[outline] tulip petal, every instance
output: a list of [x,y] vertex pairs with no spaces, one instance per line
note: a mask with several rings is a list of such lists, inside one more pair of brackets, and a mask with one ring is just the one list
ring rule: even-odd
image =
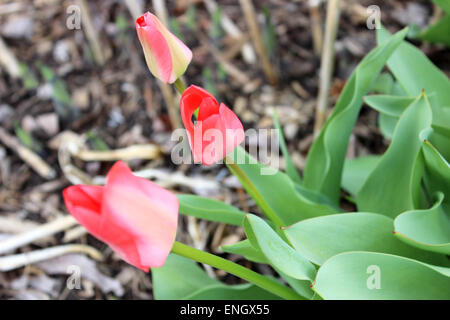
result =
[[65,204],[70,214],[91,233],[96,236],[99,234],[99,224],[101,217],[101,201],[103,193],[103,187],[97,186],[76,185],[68,187],[63,190],[63,196]]
[[186,70],[192,58],[192,53],[190,49],[181,41],[166,28],[154,15],[150,14],[152,20],[156,27],[161,33],[165,39],[170,51],[172,64],[172,70],[170,78],[167,82],[172,83],[183,74]]
[[[190,86],[183,94],[181,100],[181,109],[182,119],[187,131],[190,145],[195,163],[201,162],[208,166],[217,162],[233,151],[244,139],[245,135],[242,124],[236,114],[222,103],[219,107],[217,100],[208,91],[196,86]],[[198,122],[194,126],[191,119],[194,112],[198,108]]]
[[192,116],[197,109],[201,106],[203,101],[207,99],[213,104],[218,106],[218,102],[209,92],[202,88],[194,85],[190,85],[184,92],[181,99],[180,103],[180,107],[182,119],[184,125],[186,129],[191,128],[193,129]]
[[245,138],[245,134],[242,123],[234,112],[225,105],[226,104],[221,103],[220,107],[220,111],[221,119],[223,123],[226,127],[225,134],[226,134],[224,150],[225,156],[232,152],[238,145],[240,145]]
[[123,162],[119,161],[113,167],[108,174],[103,199],[104,203],[103,212],[102,230],[106,231],[110,223],[122,226],[133,237],[139,256],[139,262],[133,261],[132,264],[138,264],[149,267],[160,266],[164,263],[170,251],[174,241],[177,227],[178,207],[178,200],[173,194],[150,181],[133,175],[131,171]]
[[170,49],[165,39],[153,21],[152,17],[149,17],[150,13],[147,13],[136,20],[136,28],[144,53],[147,64],[153,75],[164,82],[169,82],[172,74],[172,62]]

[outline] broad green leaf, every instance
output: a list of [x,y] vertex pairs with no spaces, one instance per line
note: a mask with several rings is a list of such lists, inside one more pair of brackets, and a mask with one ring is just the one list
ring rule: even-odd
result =
[[450,15],[445,15],[447,16],[442,17],[438,22],[432,25],[425,30],[416,37],[419,39],[427,42],[434,43],[441,43],[450,48]]
[[262,252],[258,250],[253,246],[252,245],[248,239],[241,241],[234,244],[233,245],[221,246],[221,248],[224,252],[241,255],[245,257],[248,260],[259,263],[263,263],[268,264],[267,260]]
[[406,34],[407,28],[395,35],[390,39],[371,51],[360,63],[356,68],[347,82],[334,108],[333,112],[310,149],[305,168],[303,184],[306,188],[325,195],[335,204],[339,204],[340,192],[341,178],[348,142],[351,133],[362,105],[362,98],[369,90],[389,57],[401,42]]
[[252,214],[246,216],[244,223],[244,228],[247,236],[253,246],[263,253],[268,262],[280,271],[293,278],[301,280],[313,280],[316,271],[314,266],[305,258],[286,243],[281,238],[264,220]]
[[301,184],[301,179],[298,170],[293,163],[286,145],[283,133],[283,131],[279,122],[277,113],[276,109],[274,109],[273,116],[274,125],[278,132],[280,147],[282,153],[285,160],[286,168],[286,174],[295,182],[293,183]]
[[260,164],[241,147],[238,147],[229,155],[235,164],[227,165],[236,177],[237,176],[243,186],[261,209],[265,215],[279,227],[289,225],[303,219],[317,216],[330,214],[338,212],[335,208],[322,203],[317,203],[310,200],[310,193],[306,194],[301,192],[287,175],[273,168]]
[[246,213],[232,206],[217,200],[191,195],[184,194],[182,195],[177,195],[179,202],[179,212],[183,214],[188,215],[207,220],[226,223],[237,226],[241,226]]
[[421,250],[410,246],[397,239],[393,234],[394,227],[392,219],[382,215],[371,213],[358,212],[356,213],[345,213],[314,218],[301,221],[289,227],[284,230],[289,240],[297,252],[312,262],[318,265],[322,265],[326,260],[339,253],[350,251],[362,251],[379,252],[399,255],[420,260],[429,263],[440,264],[445,263],[445,258],[440,255]]
[[[450,79],[441,71],[417,48],[407,42],[403,42],[389,59],[387,63],[391,71],[408,96],[417,96],[423,89],[429,95],[431,108],[433,113],[433,125],[448,129],[448,123],[450,123]],[[432,141],[444,156],[450,160],[450,136],[443,140],[443,137],[439,137],[440,133],[434,136]],[[383,27],[377,30],[377,42],[382,45],[392,37]]]
[[450,213],[446,213],[442,206],[442,201],[444,198],[444,193],[438,193],[438,199],[432,208],[424,210],[414,210],[405,212],[401,214],[395,219],[394,224],[396,232],[395,235],[399,237],[399,239],[411,245],[422,249],[445,254],[450,255]]
[[[379,126],[383,134],[386,138],[391,139],[398,120],[402,113],[415,98],[411,97],[390,95],[372,95],[363,98],[367,105],[380,112],[379,121]],[[441,121],[434,116],[432,124],[433,127],[439,135],[437,138],[442,139],[446,139],[440,143],[445,144],[447,138],[450,144],[450,128],[440,126]],[[450,108],[441,109],[441,114],[449,113],[449,120],[450,118]],[[430,95],[428,95],[429,100],[432,101]],[[430,94],[433,96],[436,94]],[[436,135],[434,137],[436,140]]]
[[325,299],[383,300],[400,299],[398,300],[450,299],[450,277],[444,273],[448,273],[448,269],[434,267],[415,260],[388,254],[363,252],[350,252],[337,255],[326,261],[319,270],[316,277],[313,289]]
[[151,268],[154,295],[157,300],[175,300],[188,299],[192,300],[197,299],[203,300],[208,299],[279,299],[278,297],[254,285],[250,284],[237,285],[229,286],[209,277],[196,263],[188,259],[174,254],[170,254],[163,267],[155,268]]
[[431,124],[431,110],[424,92],[404,111],[397,124],[391,144],[374,169],[365,181],[356,198],[359,211],[374,212],[381,213],[393,217],[404,211],[415,209],[420,205],[419,201],[420,189],[420,172],[423,166],[422,159],[420,155],[420,151],[422,143],[419,138],[421,131],[430,128]]
[[342,178],[342,187],[352,195],[356,195],[364,183],[366,179],[379,162],[381,156],[364,156],[359,158],[347,159],[345,160]]
[[396,117],[400,117],[403,112],[417,97],[409,97],[389,95],[371,95],[364,97],[364,102],[372,108],[378,111],[378,112],[386,114],[390,116]]
[[[441,71],[418,49],[407,42],[403,42],[398,48],[390,57],[387,63],[391,71],[404,90],[407,95],[412,96],[417,96],[423,90],[429,94],[436,92],[436,101],[439,106],[449,106],[450,100],[450,82],[447,76]],[[380,46],[384,46],[387,40],[393,38],[386,29],[381,28],[377,30],[377,41]]]

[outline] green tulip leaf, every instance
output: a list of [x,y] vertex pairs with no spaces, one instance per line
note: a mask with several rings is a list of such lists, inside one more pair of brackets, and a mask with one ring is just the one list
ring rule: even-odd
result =
[[[406,96],[416,96],[423,90],[429,95],[430,103],[433,114],[433,127],[448,128],[448,123],[450,123],[450,79],[441,71],[417,48],[407,42],[403,42],[391,56],[387,63],[390,70],[405,92]],[[445,137],[440,136],[441,132],[437,130],[437,134],[433,136],[432,142],[443,155],[446,159],[450,159],[450,134]],[[384,45],[386,40],[393,38],[386,29],[381,28],[377,30],[377,41],[379,45]]]
[[420,132],[431,127],[431,110],[426,96],[423,92],[404,112],[397,124],[391,144],[374,169],[368,177],[356,197],[358,209],[360,211],[381,213],[391,217],[396,217],[399,213],[419,207],[421,197],[420,174],[423,167],[423,162],[420,153],[422,143],[419,138]]
[[333,203],[338,204],[340,196],[341,177],[349,138],[354,126],[362,105],[362,98],[369,90],[389,57],[395,50],[402,41],[407,33],[407,29],[399,32],[390,39],[371,51],[360,63],[356,68],[347,82],[336,104],[330,117],[322,129],[319,135],[310,149],[305,168],[303,183],[304,187],[308,188],[318,193],[321,193],[328,197]]
[[283,273],[295,279],[302,280],[313,280],[316,271],[314,266],[305,258],[286,243],[282,239],[264,220],[254,215],[248,215],[244,221],[244,228],[247,236],[253,246],[263,253],[268,262]]
[[438,193],[438,199],[432,208],[424,210],[414,210],[405,212],[401,214],[395,219],[394,224],[396,232],[395,235],[401,240],[411,245],[422,249],[445,254],[450,255],[450,212],[445,212],[442,205],[444,197],[444,193]]
[[365,251],[387,253],[403,256],[435,264],[445,264],[445,257],[437,254],[421,250],[410,246],[397,239],[393,234],[394,227],[392,219],[380,214],[358,212],[356,213],[345,213],[314,218],[301,221],[289,227],[284,230],[287,237],[297,252],[310,261],[318,265],[322,265],[326,260],[339,253],[350,251]]
[[220,201],[193,195],[177,195],[179,202],[179,211],[180,213],[211,221],[227,223],[232,225],[241,226],[246,213],[232,206]]
[[334,256],[325,262],[318,271],[313,288],[323,299],[354,300],[420,300],[429,299],[446,300],[450,299],[450,284],[449,269],[430,265],[414,260],[389,254],[365,252],[348,252]]

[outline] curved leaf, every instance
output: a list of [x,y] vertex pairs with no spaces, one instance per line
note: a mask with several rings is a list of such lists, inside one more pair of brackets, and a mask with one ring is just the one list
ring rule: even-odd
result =
[[291,243],[297,252],[312,262],[318,265],[323,264],[326,260],[339,253],[351,251],[362,251],[379,252],[399,255],[424,261],[424,262],[436,264],[446,264],[446,259],[442,255],[436,254],[418,249],[410,246],[397,239],[393,234],[394,227],[392,219],[379,214],[358,212],[326,216],[301,221],[285,229],[285,233]]
[[404,299],[420,300],[427,299],[450,299],[450,279],[447,274],[449,269],[439,268],[410,259],[393,255],[379,253],[359,252],[347,252],[335,256],[326,261],[318,271],[313,289],[325,299],[384,300],[393,299],[397,300]]
[[[448,128],[448,123],[450,123],[450,79],[440,70],[417,48],[407,42],[403,42],[391,56],[387,63],[389,68],[408,96],[416,96],[423,90],[429,95],[431,108],[433,113],[433,125],[444,128]],[[440,132],[434,136],[432,141],[444,156],[450,160],[450,135],[446,138],[442,137]],[[385,41],[392,38],[387,29],[381,28],[377,30],[377,43],[383,45]]]
[[438,200],[432,208],[425,210],[416,210],[404,212],[397,217],[394,222],[395,230],[395,235],[399,237],[399,239],[411,245],[422,249],[445,254],[450,255],[450,213],[446,213],[442,206],[442,201],[444,197],[443,193],[438,193]]
[[395,129],[393,138],[391,144],[356,196],[358,211],[374,212],[381,213],[393,217],[397,216],[399,213],[419,207],[420,191],[420,173],[423,167],[423,162],[420,153],[422,143],[419,138],[420,132],[431,127],[431,110],[426,97],[423,92],[405,111],[400,118]]
[[244,221],[244,228],[247,236],[253,246],[262,252],[269,263],[290,277],[301,280],[313,280],[316,271],[314,266],[310,262],[281,239],[279,235],[262,219],[254,215],[248,215]]
[[349,138],[362,105],[362,98],[368,91],[389,57],[405,37],[407,29],[399,32],[390,39],[378,47],[374,49],[364,58],[356,68],[347,82],[334,108],[333,112],[310,149],[305,168],[303,184],[306,188],[325,195],[335,204],[339,203],[340,194],[341,176]]

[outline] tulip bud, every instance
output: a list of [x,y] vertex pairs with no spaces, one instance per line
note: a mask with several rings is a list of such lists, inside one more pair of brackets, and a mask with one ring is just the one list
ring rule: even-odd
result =
[[[230,153],[244,140],[245,136],[242,123],[233,111],[222,103],[219,105],[216,99],[208,92],[202,88],[193,85],[185,90],[181,98],[181,114],[183,123],[186,129],[194,160],[196,163],[200,162],[208,166],[215,163],[223,158]],[[198,108],[198,116],[195,124],[191,121],[192,116]]]
[[164,82],[168,83],[172,83],[182,75],[186,70],[192,58],[192,52],[186,45],[175,36],[159,21],[157,17],[149,12],[147,12],[136,20],[136,30],[143,49],[148,67],[154,76]]
[[105,187],[97,186],[77,185],[66,188],[63,192],[64,201],[69,213],[95,237],[106,243],[123,259],[132,265],[147,272],[150,267],[159,267],[163,265],[174,243],[176,234],[179,202],[175,195],[152,182],[146,179],[134,176],[125,163],[118,161],[108,173]]

